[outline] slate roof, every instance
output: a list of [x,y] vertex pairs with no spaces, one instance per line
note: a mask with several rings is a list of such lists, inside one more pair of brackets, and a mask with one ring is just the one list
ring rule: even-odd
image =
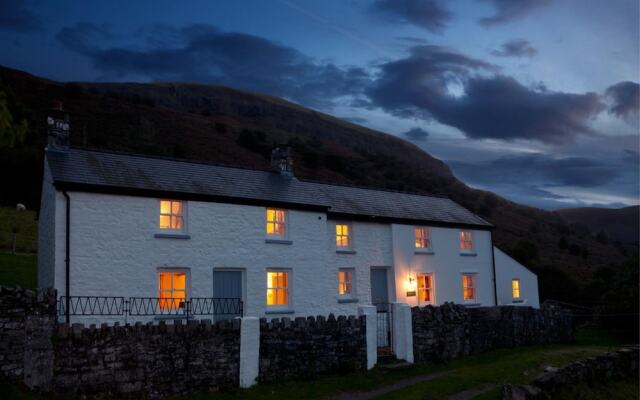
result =
[[281,175],[277,172],[233,167],[156,157],[72,148],[65,151],[47,150],[47,158],[55,186],[61,189],[82,190],[97,192],[113,192],[155,195],[161,194],[174,195],[185,198],[210,198],[216,201],[241,202],[251,204],[272,204],[289,205],[293,208],[300,207],[325,209],[329,214],[357,216],[367,219],[390,221],[420,221],[450,225],[462,225],[488,229],[492,227],[488,222],[447,198],[299,180]]

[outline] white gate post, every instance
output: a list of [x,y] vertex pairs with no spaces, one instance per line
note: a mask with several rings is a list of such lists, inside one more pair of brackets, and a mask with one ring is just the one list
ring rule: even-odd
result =
[[375,306],[371,305],[363,305],[358,307],[358,313],[360,316],[364,315],[366,322],[366,338],[367,360],[367,369],[371,369],[377,364],[377,310]]
[[259,372],[259,358],[260,330],[259,319],[256,317],[241,317],[240,342],[240,354],[239,379],[240,387],[247,388],[256,384]]
[[402,359],[410,363],[414,362],[413,351],[412,320],[411,315],[411,308],[405,303],[392,303],[393,327],[392,325],[393,345],[393,349],[395,354],[398,359]]

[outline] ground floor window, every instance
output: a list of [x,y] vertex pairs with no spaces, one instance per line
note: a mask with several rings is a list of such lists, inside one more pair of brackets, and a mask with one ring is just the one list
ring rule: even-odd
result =
[[420,304],[434,304],[434,281],[433,274],[421,274],[417,276],[418,295],[418,299]]
[[472,302],[476,301],[477,296],[476,289],[476,282],[477,274],[473,273],[463,273],[462,276],[463,296],[463,300],[467,302]]
[[352,297],[354,293],[354,281],[353,283],[354,275],[354,270],[349,268],[341,268],[338,273],[338,292],[341,297]]
[[274,307],[287,307],[290,303],[290,271],[274,270],[267,272],[267,294],[266,298],[267,306]]
[[171,309],[176,310],[184,307],[187,296],[187,271],[170,271],[164,270],[158,272],[158,287],[159,307],[166,310]]
[[521,295],[520,290],[520,280],[518,279],[512,279],[512,295],[513,299],[520,299]]

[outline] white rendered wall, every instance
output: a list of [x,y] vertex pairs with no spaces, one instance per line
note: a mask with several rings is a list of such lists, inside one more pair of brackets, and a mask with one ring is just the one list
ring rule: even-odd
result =
[[482,230],[472,230],[473,244],[473,256],[462,255],[459,246],[459,229],[452,228],[430,227],[433,254],[416,253],[414,225],[406,225],[392,224],[393,248],[397,301],[406,303],[410,306],[418,306],[418,296],[407,297],[407,291],[416,291],[416,281],[413,281],[413,287],[409,287],[409,275],[414,279],[421,273],[433,273],[435,285],[435,305],[446,302],[463,303],[461,274],[465,272],[477,273],[477,300],[469,303],[487,306],[494,305],[493,264],[491,249],[491,232]]
[[54,287],[55,251],[56,243],[55,238],[56,220],[55,222],[56,211],[55,190],[52,184],[52,179],[49,167],[46,161],[44,167],[41,197],[40,211],[38,217],[38,287],[45,288]]
[[[498,291],[498,301],[500,305],[517,305],[530,306],[535,308],[539,308],[538,280],[536,275],[518,262],[496,247],[494,247],[495,253],[496,270]],[[512,296],[512,279],[520,279],[520,288],[521,298],[515,302]]]

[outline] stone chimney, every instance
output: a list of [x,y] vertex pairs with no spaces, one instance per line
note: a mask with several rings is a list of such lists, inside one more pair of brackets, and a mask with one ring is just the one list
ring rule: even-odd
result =
[[69,117],[68,113],[64,112],[62,102],[58,100],[53,100],[47,119],[47,130],[48,142],[47,149],[57,151],[66,151],[69,147],[69,129],[70,131]]
[[291,147],[287,146],[280,146],[273,149],[271,155],[271,166],[272,170],[278,172],[282,175],[292,177],[294,176],[293,171],[293,163]]

